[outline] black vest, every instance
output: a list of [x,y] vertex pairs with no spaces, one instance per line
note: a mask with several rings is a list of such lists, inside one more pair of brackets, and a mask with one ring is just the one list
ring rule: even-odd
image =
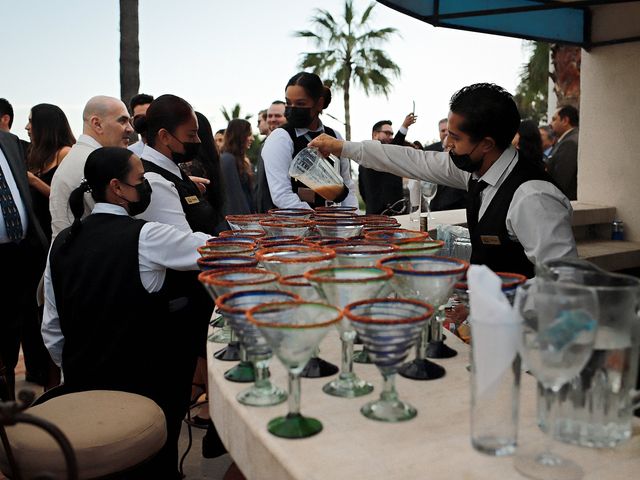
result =
[[[506,217],[515,191],[524,183],[528,181],[537,180],[553,182],[547,173],[528,162],[518,161],[513,169],[498,190],[475,228],[470,225],[470,235],[472,246],[471,264],[484,264],[496,272],[512,272],[522,274],[530,278],[534,276],[534,266],[526,256],[521,244],[510,239],[506,226]],[[467,208],[467,217],[470,215],[470,201]]]
[[[257,180],[256,191],[257,213],[265,213],[270,209],[275,207],[270,194],[262,157],[260,156],[257,169]],[[305,135],[299,136],[296,135],[295,128],[287,125],[278,128],[284,129],[289,135],[293,143],[293,150],[292,159],[302,150],[307,147],[309,141]],[[308,132],[308,136],[312,139],[323,133],[325,133],[337,139],[335,131],[328,127],[324,126],[324,131],[312,132]],[[326,205],[326,200],[315,193],[314,201],[309,204],[313,208]],[[308,188],[305,184],[292,178],[291,183],[293,192],[296,194],[299,188]],[[347,188],[343,197],[336,199],[336,203],[345,199],[348,193]],[[333,165],[333,163],[329,158],[327,160]]]
[[178,192],[181,204],[188,223],[193,231],[203,232],[214,235],[216,226],[216,214],[211,204],[203,196],[196,185],[188,178],[179,177],[165,169],[148,160],[142,159],[142,162],[145,172],[152,172],[157,174],[174,184]]
[[145,222],[123,215],[93,214],[88,216],[69,246],[64,245],[72,228],[67,228],[58,235],[53,244],[50,255],[50,266],[56,304],[65,341],[62,356],[65,384],[73,390],[98,389],[113,389],[134,392],[155,398],[159,395],[157,379],[161,373],[165,375],[163,354],[170,346],[169,337],[165,332],[171,325],[168,313],[168,296],[164,287],[160,292],[151,294],[142,285],[139,272],[138,249],[139,234]]

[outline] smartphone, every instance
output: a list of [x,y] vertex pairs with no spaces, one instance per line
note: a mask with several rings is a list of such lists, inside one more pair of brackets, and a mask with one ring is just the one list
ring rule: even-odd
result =
[[415,101],[412,101],[412,115],[415,115]]

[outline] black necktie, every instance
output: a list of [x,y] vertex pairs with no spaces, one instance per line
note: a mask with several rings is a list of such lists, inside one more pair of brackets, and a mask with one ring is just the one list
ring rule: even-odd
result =
[[23,228],[19,212],[10,189],[8,185],[2,168],[0,168],[0,205],[6,228],[7,235],[10,241],[18,242],[22,239],[23,233]]
[[467,220],[468,228],[471,230],[475,229],[478,223],[479,212],[481,204],[481,193],[489,184],[481,180],[471,179],[469,183],[469,206],[467,212]]

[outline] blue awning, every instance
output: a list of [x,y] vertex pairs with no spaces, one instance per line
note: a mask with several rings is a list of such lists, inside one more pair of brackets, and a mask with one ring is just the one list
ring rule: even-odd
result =
[[611,28],[611,34],[604,38],[600,34],[595,42],[592,38],[592,21],[594,8],[600,16],[603,8],[614,8],[623,4],[633,3],[637,6],[640,2],[627,0],[587,0],[565,1],[525,0],[377,0],[382,4],[435,26],[465,30],[547,42],[577,45],[587,49],[598,46],[640,40],[640,35],[635,31],[621,35],[615,33],[615,27]]

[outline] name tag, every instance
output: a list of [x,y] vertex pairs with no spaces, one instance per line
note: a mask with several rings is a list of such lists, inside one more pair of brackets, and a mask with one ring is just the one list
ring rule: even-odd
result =
[[486,245],[502,245],[498,236],[486,235],[481,235],[480,238],[482,243]]
[[196,196],[189,196],[184,198],[189,205],[195,204],[200,202],[199,198]]

